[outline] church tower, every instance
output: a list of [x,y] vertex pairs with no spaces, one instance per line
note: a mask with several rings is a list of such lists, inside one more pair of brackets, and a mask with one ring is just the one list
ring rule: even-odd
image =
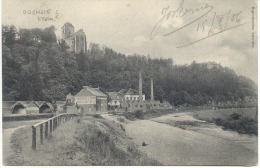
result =
[[77,54],[82,53],[86,53],[87,49],[87,43],[86,36],[83,30],[84,29],[81,29],[76,32],[74,32],[74,27],[71,23],[67,22],[67,24],[66,22],[62,28],[61,27],[62,33],[62,39],[69,47],[69,51],[77,53]]
[[74,33],[74,27],[71,23],[67,22],[67,24],[66,22],[62,28],[62,39],[65,39],[71,37]]

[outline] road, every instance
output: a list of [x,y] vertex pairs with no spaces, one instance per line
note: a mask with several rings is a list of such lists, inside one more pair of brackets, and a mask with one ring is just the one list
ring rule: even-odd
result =
[[[18,129],[28,126],[30,126],[39,122],[43,121],[45,120],[40,119],[38,120],[20,121],[12,121],[9,123],[11,126],[11,128],[1,129],[3,130],[2,135],[3,152],[3,164],[4,162],[5,164],[5,160],[14,153],[13,149],[11,147],[11,137],[14,132]],[[4,122],[1,124],[5,124]]]
[[[11,147],[11,142],[10,144],[12,134],[18,129],[28,126],[26,125],[21,125],[23,126],[14,127],[16,128],[3,129],[3,140],[2,138],[3,142],[3,163],[5,163],[5,160],[12,154],[13,154],[13,149]],[[5,165],[7,164],[3,164]]]

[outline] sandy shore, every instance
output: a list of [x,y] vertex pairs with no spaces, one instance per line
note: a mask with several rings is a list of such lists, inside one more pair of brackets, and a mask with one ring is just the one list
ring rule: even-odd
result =
[[[225,131],[214,125],[205,123],[204,121],[197,120],[192,117],[190,113],[180,113],[178,114],[172,114],[148,120],[144,120],[130,121],[125,124],[126,132],[136,143],[140,145],[140,149],[148,155],[165,165],[244,165],[249,166],[257,164],[257,137],[251,137],[247,135],[240,135],[232,131]],[[176,121],[202,122],[201,126],[187,126],[185,129],[170,125]],[[149,145],[146,146],[142,146],[142,141]],[[108,119],[112,119],[114,117],[109,116]]]

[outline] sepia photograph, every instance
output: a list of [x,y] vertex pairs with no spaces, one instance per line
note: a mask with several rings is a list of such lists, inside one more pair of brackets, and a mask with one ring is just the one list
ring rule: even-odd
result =
[[2,115],[2,129],[1,166],[248,166],[258,166],[258,160],[258,0],[252,0],[48,0],[2,0],[2,39],[1,43],[2,97],[1,103]]

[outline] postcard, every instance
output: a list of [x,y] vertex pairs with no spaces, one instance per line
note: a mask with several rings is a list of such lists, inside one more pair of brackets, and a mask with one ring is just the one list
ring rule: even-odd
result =
[[258,14],[257,0],[96,0],[3,0],[2,5],[2,149],[2,166],[9,166],[258,166]]

